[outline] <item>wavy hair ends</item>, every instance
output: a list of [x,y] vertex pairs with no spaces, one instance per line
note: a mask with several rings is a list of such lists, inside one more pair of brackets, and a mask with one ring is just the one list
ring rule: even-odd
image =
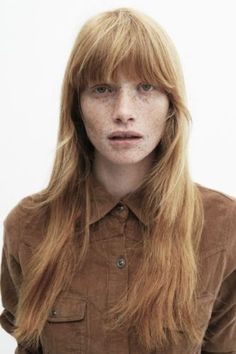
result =
[[[42,212],[42,205],[47,212],[47,223],[42,241],[28,264],[28,271],[22,283],[16,314],[16,328],[13,334],[19,342],[31,346],[37,346],[50,309],[59,293],[67,288],[72,280],[74,271],[81,265],[86,256],[89,245],[90,190],[88,177],[90,173],[93,160],[93,147],[87,137],[81,118],[79,104],[79,94],[88,83],[115,78],[117,68],[122,66],[130,76],[137,76],[145,81],[158,83],[168,95],[170,104],[169,118],[161,141],[157,148],[157,157],[152,169],[144,181],[142,187],[144,191],[144,211],[150,219],[149,227],[143,230],[144,235],[143,258],[128,291],[109,312],[112,318],[119,318],[116,322],[107,324],[107,330],[123,324],[135,332],[143,346],[151,350],[161,347],[172,341],[176,342],[179,330],[185,332],[193,343],[200,342],[201,338],[196,320],[196,291],[198,283],[198,247],[203,225],[203,206],[197,187],[191,179],[188,169],[187,152],[188,129],[191,118],[186,106],[184,81],[181,67],[176,50],[171,40],[162,27],[149,17],[135,10],[127,8],[122,8],[111,11],[104,12],[88,20],[80,31],[76,39],[66,68],[61,95],[60,122],[55,160],[48,186],[31,198],[31,206],[36,214]],[[82,241],[81,254],[77,255],[72,243],[77,242],[78,233],[75,232],[75,222],[79,219],[81,223],[79,236]]]

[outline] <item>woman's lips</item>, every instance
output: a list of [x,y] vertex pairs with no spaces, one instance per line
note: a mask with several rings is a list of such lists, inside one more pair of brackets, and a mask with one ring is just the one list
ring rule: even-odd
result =
[[127,137],[129,136],[125,137],[116,136],[108,139],[113,140],[124,140],[135,139],[139,139],[142,137],[134,137],[136,136]]
[[135,131],[131,131],[131,130],[128,131],[122,130],[118,131],[115,131],[111,133],[108,137],[109,140],[112,145],[117,147],[127,147],[135,145],[139,143],[143,138],[141,134]]
[[141,134],[135,131],[127,130],[117,130],[119,131],[115,131],[110,134],[109,134],[108,138],[110,139],[117,138],[141,138],[142,136]]
[[138,144],[142,139],[142,137],[112,137],[114,138],[109,138],[110,143],[115,146],[130,146]]

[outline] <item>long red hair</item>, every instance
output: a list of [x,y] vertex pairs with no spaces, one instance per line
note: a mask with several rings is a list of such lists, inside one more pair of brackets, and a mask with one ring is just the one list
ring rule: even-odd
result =
[[[89,244],[90,192],[88,179],[93,161],[93,147],[87,138],[80,114],[79,103],[80,92],[89,80],[101,80],[114,77],[119,66],[123,65],[147,82],[159,82],[168,95],[170,104],[169,116],[163,136],[157,148],[157,159],[151,171],[143,182],[142,187],[144,192],[143,209],[150,221],[149,226],[144,232],[143,260],[127,293],[114,307],[111,312],[119,315],[116,323],[110,324],[110,328],[126,323],[137,332],[142,343],[151,350],[172,340],[176,342],[178,338],[178,330],[184,331],[193,343],[201,342],[201,336],[195,319],[196,311],[196,291],[198,282],[198,247],[203,225],[203,208],[198,189],[190,177],[187,158],[188,131],[191,119],[185,100],[184,81],[177,53],[171,40],[160,25],[147,16],[131,9],[122,8],[99,14],[85,23],[75,40],[65,73],[62,90],[57,150],[50,180],[46,188],[32,196],[25,207],[36,216],[45,215],[45,232],[41,242],[31,259],[21,287],[16,316],[16,327],[14,334],[18,341],[33,345],[37,345],[49,311],[60,291],[69,285],[76,267],[82,264],[87,252]],[[75,241],[75,220],[79,217],[82,224],[82,246],[80,255],[75,254],[73,245]]]

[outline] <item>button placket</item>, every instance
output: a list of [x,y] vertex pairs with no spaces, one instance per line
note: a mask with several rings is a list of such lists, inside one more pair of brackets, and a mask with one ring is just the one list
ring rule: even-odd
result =
[[121,211],[125,210],[125,207],[123,203],[119,202],[117,205],[117,209],[119,212],[123,212]]
[[127,220],[129,214],[129,210],[127,206],[124,203],[120,202],[118,203],[117,203],[112,212],[112,215],[116,217],[121,221],[123,221]]

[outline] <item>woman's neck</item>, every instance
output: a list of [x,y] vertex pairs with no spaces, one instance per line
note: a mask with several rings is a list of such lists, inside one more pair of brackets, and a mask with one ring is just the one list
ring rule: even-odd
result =
[[145,176],[150,169],[152,164],[152,156],[147,156],[149,157],[137,163],[128,165],[117,165],[113,164],[109,161],[105,161],[96,157],[93,166],[93,173],[96,178],[105,188],[110,194],[116,197],[122,198],[129,193],[135,191],[141,184]]

